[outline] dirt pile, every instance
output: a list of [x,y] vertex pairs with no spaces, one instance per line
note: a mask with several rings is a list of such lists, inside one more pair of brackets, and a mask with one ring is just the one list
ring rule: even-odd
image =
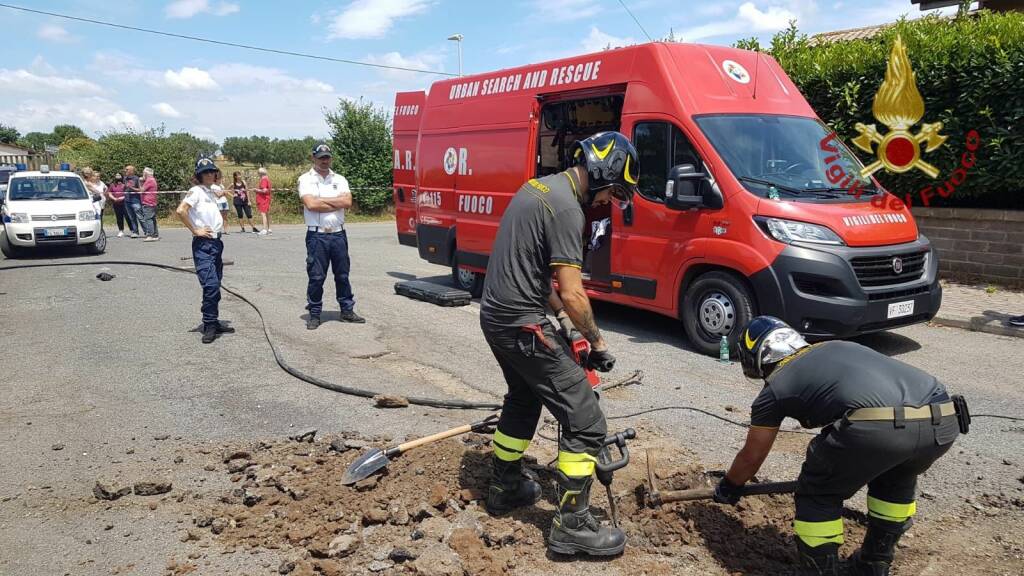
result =
[[[490,469],[489,437],[470,435],[404,455],[392,462],[385,472],[347,488],[339,483],[344,470],[370,442],[357,437],[263,443],[259,446],[227,449],[222,468],[236,487],[193,515],[196,528],[209,530],[226,549],[269,549],[282,551],[288,560],[274,569],[280,574],[420,574],[428,576],[573,573],[572,564],[547,553],[544,540],[553,514],[554,474],[528,455],[527,468],[544,486],[544,499],[537,505],[501,518],[490,518],[483,509]],[[792,561],[789,525],[792,519],[791,498],[749,498],[735,509],[702,502],[651,510],[643,507],[644,462],[636,462],[617,475],[613,487],[624,529],[630,538],[626,554],[603,565],[613,573],[631,574],[688,573],[718,573],[773,574]],[[711,482],[699,467],[679,462],[680,455],[665,453],[658,459],[663,489],[690,488]],[[592,501],[599,517],[607,520],[605,490],[596,484]],[[544,462],[554,456],[554,444],[537,443],[537,458]],[[636,459],[644,457],[641,443],[632,450]]]
[[[643,434],[631,447],[635,462],[617,474],[613,486],[622,524],[630,540],[623,557],[581,564],[548,553],[544,544],[554,509],[554,475],[543,465],[554,458],[556,445],[540,439],[531,448],[526,467],[544,487],[544,498],[536,505],[500,518],[489,517],[483,509],[490,468],[490,437],[470,435],[411,452],[394,460],[384,472],[347,488],[339,483],[344,470],[367,446],[384,446],[379,438],[338,437],[293,439],[227,448],[214,473],[225,474],[233,487],[228,492],[194,501],[187,536],[201,547],[209,541],[224,552],[274,552],[284,560],[265,565],[268,574],[321,575],[419,574],[425,576],[576,575],[581,567],[594,574],[631,575],[778,575],[796,562],[791,532],[793,505],[791,496],[749,497],[733,508],[703,501],[648,509],[643,504],[647,451],[654,455],[661,490],[712,486],[716,480],[670,443]],[[1007,563],[1020,558],[1021,541],[1001,533],[981,548],[964,549],[953,559],[941,551],[964,546],[959,535],[967,529],[964,516],[954,515],[914,529],[902,544],[896,575],[957,568],[963,574],[1004,574]],[[844,556],[852,552],[863,538],[863,517],[853,512],[847,520]],[[596,516],[608,522],[604,487],[595,484],[592,500]],[[997,502],[1013,510],[1014,499]],[[178,565],[178,574],[192,565]]]

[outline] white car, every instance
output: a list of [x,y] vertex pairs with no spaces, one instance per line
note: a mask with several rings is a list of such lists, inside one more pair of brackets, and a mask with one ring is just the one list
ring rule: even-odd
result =
[[106,247],[106,236],[83,180],[76,173],[64,171],[51,171],[43,165],[40,171],[22,171],[11,174],[6,190],[3,195],[1,212],[4,232],[0,240],[0,250],[7,258],[15,258],[32,248],[46,246],[84,246],[90,254],[102,254]]

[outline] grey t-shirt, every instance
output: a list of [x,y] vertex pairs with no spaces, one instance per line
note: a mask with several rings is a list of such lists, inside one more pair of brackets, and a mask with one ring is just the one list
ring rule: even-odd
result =
[[551,286],[552,266],[564,265],[582,267],[583,250],[582,239],[585,217],[577,195],[577,181],[575,175],[562,172],[537,179],[531,179],[517,191],[503,215],[488,263],[481,305],[481,324],[495,328],[519,327],[540,322],[544,317]]
[[919,407],[949,399],[944,386],[932,375],[859,344],[845,341],[831,341],[815,345],[776,369],[767,380],[767,384],[751,406],[751,426],[778,427],[786,416],[796,419],[806,428],[814,428],[826,425],[842,418],[848,411],[868,407],[893,407],[906,406]]

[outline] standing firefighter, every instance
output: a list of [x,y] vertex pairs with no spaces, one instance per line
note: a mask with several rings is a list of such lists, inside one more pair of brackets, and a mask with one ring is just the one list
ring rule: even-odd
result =
[[[480,315],[482,331],[503,372],[508,388],[494,440],[493,475],[486,504],[489,513],[500,514],[536,502],[542,492],[538,484],[522,475],[521,459],[535,432],[542,407],[546,407],[561,425],[558,461],[558,507],[547,545],[554,552],[566,554],[616,555],[623,551],[626,537],[620,529],[600,526],[589,510],[589,496],[595,465],[606,434],[606,421],[583,368],[566,353],[544,310],[548,304],[566,329],[572,324],[591,344],[588,366],[609,372],[615,362],[594,320],[589,300],[582,285],[584,208],[614,202],[624,209],[635,194],[639,159],[632,144],[619,132],[603,132],[574,144],[573,167],[563,172],[527,182],[516,192],[503,216],[488,264]],[[552,289],[552,277],[558,281],[557,294]]]
[[715,491],[715,501],[733,505],[740,499],[740,487],[755,475],[769,453],[784,417],[796,418],[804,428],[824,427],[809,444],[795,495],[795,526],[801,575],[839,575],[838,549],[843,540],[842,503],[867,484],[868,530],[860,550],[851,559],[851,573],[869,576],[888,576],[897,540],[910,528],[916,508],[915,495],[917,477],[948,451],[961,430],[965,432],[969,418],[961,397],[950,398],[943,385],[931,375],[858,344],[839,340],[809,346],[796,331],[775,317],[763,316],[752,319],[743,333],[739,348],[744,375],[764,379],[765,385],[751,408],[751,423],[746,442]]
[[224,246],[221,238],[223,233],[223,220],[217,205],[217,198],[212,188],[218,169],[210,158],[203,157],[196,162],[194,175],[198,184],[192,187],[177,208],[176,213],[180,220],[193,235],[192,244],[193,261],[198,279],[202,288],[202,303],[201,308],[203,325],[202,336],[202,343],[211,343],[220,333],[233,333],[235,329],[223,324],[218,320],[221,282],[223,274],[223,262],[222,257]]

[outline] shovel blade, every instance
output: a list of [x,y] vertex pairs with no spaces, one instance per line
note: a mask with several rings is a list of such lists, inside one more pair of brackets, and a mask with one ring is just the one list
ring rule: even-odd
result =
[[386,467],[390,461],[386,454],[380,448],[373,448],[362,455],[351,464],[344,473],[341,481],[342,485],[351,485],[370,476],[374,473]]

